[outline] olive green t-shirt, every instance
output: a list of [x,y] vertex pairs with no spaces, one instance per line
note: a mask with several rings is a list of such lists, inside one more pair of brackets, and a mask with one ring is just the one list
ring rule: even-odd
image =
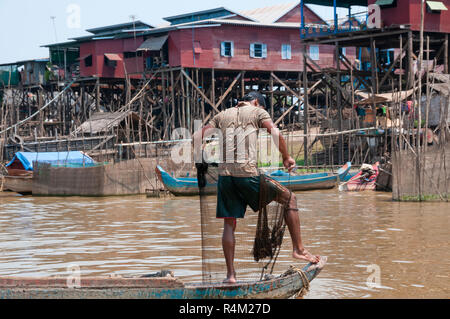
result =
[[262,126],[263,121],[271,120],[270,114],[262,108],[254,106],[247,102],[240,102],[237,106],[223,111],[218,114],[210,121],[209,125],[221,131],[223,140],[222,147],[222,156],[219,166],[219,174],[223,176],[249,177],[258,175],[257,164],[257,159],[258,131]]

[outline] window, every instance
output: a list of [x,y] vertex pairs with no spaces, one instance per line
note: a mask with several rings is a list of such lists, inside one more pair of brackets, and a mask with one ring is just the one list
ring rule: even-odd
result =
[[345,47],[341,47],[340,49],[341,53],[342,56],[346,56],[346,48]]
[[104,62],[106,66],[114,68],[116,68],[117,64],[117,61],[116,60],[112,60],[108,58],[105,55],[104,60]]
[[88,55],[90,56],[87,56],[84,60],[85,67],[91,67],[93,63],[92,56],[93,55]]
[[195,41],[194,44],[194,53],[196,54],[200,54],[204,51],[202,51],[201,43],[199,41]]
[[291,45],[289,44],[282,44],[281,53],[283,61],[284,60],[290,60],[291,58]]
[[312,60],[319,60],[319,46],[315,45],[311,45],[313,46],[310,46],[309,50],[310,52],[310,56]]
[[255,58],[266,58],[267,56],[267,46],[266,44],[258,43],[252,43],[250,46],[250,57]]
[[230,41],[226,41],[221,43],[221,56],[228,57],[233,57],[234,55],[234,43]]
[[140,57],[142,56],[142,51],[137,51],[139,52],[124,52],[124,58],[127,59],[131,58]]

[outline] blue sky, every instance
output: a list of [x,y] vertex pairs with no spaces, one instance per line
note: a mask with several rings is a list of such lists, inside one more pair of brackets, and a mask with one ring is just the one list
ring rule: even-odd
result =
[[[29,59],[48,57],[48,49],[39,46],[57,42],[63,42],[73,37],[86,35],[86,29],[131,21],[130,15],[135,15],[137,19],[152,25],[159,25],[165,21],[161,18],[189,12],[209,9],[222,6],[232,10],[239,11],[285,3],[295,2],[296,1],[270,0],[210,0],[206,1],[194,0],[127,0],[123,1],[101,0],[0,0],[0,64]],[[316,7],[319,14],[331,20],[332,14],[332,8]],[[80,9],[79,28],[73,26],[78,26],[77,19],[73,20],[73,5]],[[52,16],[55,17],[56,35],[53,23]],[[345,14],[347,10],[345,9],[341,11]]]

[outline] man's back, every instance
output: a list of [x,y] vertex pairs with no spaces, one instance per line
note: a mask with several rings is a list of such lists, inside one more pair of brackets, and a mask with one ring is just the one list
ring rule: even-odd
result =
[[271,120],[270,116],[264,109],[252,105],[246,102],[240,102],[237,107],[230,108],[216,115],[210,122],[211,127],[215,128],[220,130],[223,138],[222,159],[219,165],[219,174],[223,176],[249,177],[258,175],[257,166],[257,139],[258,129],[262,128],[262,123],[267,120]]

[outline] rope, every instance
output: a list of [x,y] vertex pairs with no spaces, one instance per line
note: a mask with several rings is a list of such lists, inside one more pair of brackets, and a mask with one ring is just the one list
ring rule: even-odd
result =
[[300,290],[292,296],[295,298],[301,298],[306,295],[309,291],[310,287],[310,283],[307,277],[305,272],[303,270],[291,265],[290,268],[281,276],[283,277],[296,273],[298,273],[302,282],[302,286]]

